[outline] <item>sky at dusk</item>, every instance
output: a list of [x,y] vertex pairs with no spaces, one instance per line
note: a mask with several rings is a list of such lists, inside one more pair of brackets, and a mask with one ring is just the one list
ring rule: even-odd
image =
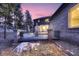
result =
[[23,13],[26,11],[24,10],[29,10],[29,11],[31,15],[32,19],[40,18],[41,17],[50,16],[58,9],[61,4],[62,3],[56,3],[58,4],[54,3],[23,3],[22,5],[21,3],[21,8]]

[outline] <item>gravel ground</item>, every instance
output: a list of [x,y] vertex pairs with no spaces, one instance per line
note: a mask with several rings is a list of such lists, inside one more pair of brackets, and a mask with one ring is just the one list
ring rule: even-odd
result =
[[[68,54],[66,54],[61,50],[63,49],[61,49],[53,43],[44,42],[40,42],[40,44],[37,48],[37,50],[33,49],[30,51],[23,51],[22,54],[18,55],[21,56],[66,56]],[[7,48],[2,51],[1,51],[0,55],[3,56],[18,56],[12,51],[14,48],[15,47],[11,47]]]

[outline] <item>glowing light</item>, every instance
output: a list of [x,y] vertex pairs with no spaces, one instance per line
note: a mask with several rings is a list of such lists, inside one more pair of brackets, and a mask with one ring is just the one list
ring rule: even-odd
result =
[[69,16],[69,22],[68,25],[69,23],[69,28],[78,28],[79,26],[79,4],[77,4],[77,5],[70,9],[69,14],[68,18]]
[[79,10],[79,8],[76,9]]
[[47,31],[48,29],[48,25],[40,25],[39,28],[40,31]]
[[49,22],[49,19],[45,19],[45,22]]

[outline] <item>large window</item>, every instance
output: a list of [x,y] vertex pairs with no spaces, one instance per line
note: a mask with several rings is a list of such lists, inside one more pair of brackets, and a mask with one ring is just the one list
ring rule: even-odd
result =
[[49,21],[48,17],[46,20],[45,18],[45,22],[49,22]]
[[39,31],[42,32],[46,31],[46,33],[48,29],[48,25],[40,25],[39,27]]
[[69,10],[68,17],[69,18],[68,21],[68,27],[71,28],[79,28],[79,4],[76,5]]

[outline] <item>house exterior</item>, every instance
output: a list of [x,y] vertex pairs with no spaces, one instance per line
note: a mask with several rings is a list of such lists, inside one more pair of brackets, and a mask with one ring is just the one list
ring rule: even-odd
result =
[[[79,16],[78,18],[79,13],[78,10],[79,12],[78,7],[79,9],[79,4],[73,3],[68,3],[70,4],[66,3],[64,4],[62,4],[56,12],[52,15],[50,19],[49,30],[49,34],[52,40],[53,39],[58,39],[70,42],[74,44],[75,44],[75,43],[79,45]],[[77,12],[76,10],[77,8]]]
[[48,17],[37,18],[39,19],[34,19],[34,29],[35,31],[33,32],[38,32],[38,34],[47,34],[48,33],[49,21],[50,16],[46,16]]

